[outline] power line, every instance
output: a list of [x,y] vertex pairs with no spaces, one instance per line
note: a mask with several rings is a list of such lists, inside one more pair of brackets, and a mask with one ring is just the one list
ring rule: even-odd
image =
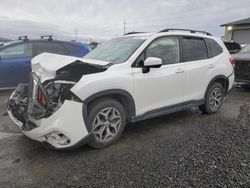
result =
[[75,41],[77,41],[77,28],[75,28]]
[[126,34],[126,20],[124,20],[124,34]]

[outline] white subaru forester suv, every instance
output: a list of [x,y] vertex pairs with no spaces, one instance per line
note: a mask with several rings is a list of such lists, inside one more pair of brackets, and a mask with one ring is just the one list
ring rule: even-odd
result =
[[71,149],[86,144],[96,148],[101,148],[116,142],[123,132],[126,122],[134,122],[198,106],[205,113],[215,113],[220,109],[224,97],[232,87],[234,82],[234,74],[229,53],[221,40],[212,36],[209,33],[191,30],[167,29],[157,33],[131,33],[104,43],[88,54],[84,58],[80,58],[44,53],[35,57],[32,61],[32,71],[29,85],[20,84],[7,102],[7,111],[12,120],[20,127],[23,133],[30,138],[46,144],[56,149]]

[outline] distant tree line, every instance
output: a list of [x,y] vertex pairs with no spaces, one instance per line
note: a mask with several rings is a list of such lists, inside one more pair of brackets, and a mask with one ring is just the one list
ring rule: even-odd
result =
[[11,41],[9,39],[1,38],[0,36],[0,42],[6,42]]

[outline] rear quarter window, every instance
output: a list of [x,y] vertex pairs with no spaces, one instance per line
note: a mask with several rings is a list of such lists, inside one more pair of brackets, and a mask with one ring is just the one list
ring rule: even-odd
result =
[[223,51],[222,47],[214,40],[212,39],[206,38],[205,40],[207,44],[210,55],[210,57],[214,57],[222,53]]

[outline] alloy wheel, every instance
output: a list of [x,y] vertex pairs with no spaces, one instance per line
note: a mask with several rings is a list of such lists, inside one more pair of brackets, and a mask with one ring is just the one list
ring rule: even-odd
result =
[[93,133],[95,137],[99,142],[104,143],[109,141],[116,136],[119,131],[121,124],[121,116],[120,112],[115,108],[113,107],[109,107],[102,110],[95,116],[92,127],[93,127]]
[[215,111],[219,108],[222,103],[223,96],[223,92],[220,88],[216,87],[211,93],[209,99],[209,104],[212,110]]

